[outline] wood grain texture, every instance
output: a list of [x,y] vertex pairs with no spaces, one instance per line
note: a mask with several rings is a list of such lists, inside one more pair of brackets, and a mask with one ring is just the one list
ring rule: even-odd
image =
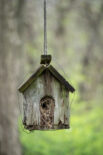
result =
[[[23,120],[25,128],[29,130],[36,130],[61,129],[69,128],[69,99],[68,97],[69,91],[67,91],[67,89],[56,80],[49,71],[44,71],[42,75],[37,78],[37,80],[32,83],[33,84],[29,86],[24,93],[24,101],[23,105],[24,109],[24,113]],[[46,96],[51,97],[53,98],[55,102],[54,111],[52,111],[54,116],[53,119],[53,123],[51,127],[50,125],[50,128],[46,126],[41,124],[41,120],[40,103],[41,99]]]

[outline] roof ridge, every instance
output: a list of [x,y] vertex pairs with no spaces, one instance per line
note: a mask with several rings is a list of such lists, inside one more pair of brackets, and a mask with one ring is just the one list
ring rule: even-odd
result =
[[42,74],[44,70],[49,70],[56,79],[65,86],[65,88],[72,92],[76,91],[75,90],[63,76],[51,65],[45,66],[47,65],[41,65],[36,71],[36,72],[32,74],[28,80],[22,84],[20,86],[18,89],[20,92],[24,92],[27,87],[29,87],[30,84],[37,79],[37,77],[41,75]]

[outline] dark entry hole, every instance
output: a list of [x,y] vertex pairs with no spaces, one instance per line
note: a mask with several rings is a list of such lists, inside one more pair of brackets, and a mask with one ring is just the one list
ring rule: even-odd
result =
[[50,101],[47,100],[41,103],[41,107],[46,110],[48,110],[50,102]]
[[48,128],[52,128],[54,120],[54,112],[55,102],[53,98],[48,96],[46,96],[42,98],[40,102],[40,106],[41,120],[41,126],[48,129]]
[[47,109],[47,104],[45,103],[43,103],[42,106],[43,109]]
[[45,103],[41,105],[43,106],[41,107],[46,108],[47,107]]

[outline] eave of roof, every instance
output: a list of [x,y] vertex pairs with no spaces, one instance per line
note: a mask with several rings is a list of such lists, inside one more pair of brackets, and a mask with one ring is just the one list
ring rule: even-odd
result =
[[75,90],[69,83],[69,82],[65,80],[63,76],[51,65],[48,66],[42,65],[36,70],[37,71],[33,74],[32,75],[27,81],[22,84],[21,85],[18,89],[20,92],[24,92],[25,90],[26,89],[30,86],[32,82],[36,80],[37,78],[38,77],[42,74],[44,70],[49,70],[52,74],[60,83],[64,85],[67,90],[72,92],[72,94]]

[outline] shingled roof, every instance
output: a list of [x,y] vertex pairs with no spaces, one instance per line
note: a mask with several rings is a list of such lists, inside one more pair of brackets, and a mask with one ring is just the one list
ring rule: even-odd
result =
[[32,82],[36,80],[38,76],[39,76],[46,70],[50,71],[53,76],[62,84],[64,85],[67,90],[73,93],[75,90],[69,83],[70,82],[67,82],[61,74],[51,65],[47,66],[43,65],[41,65],[34,74],[32,74],[30,78],[19,87],[18,89],[20,92],[24,92],[32,83]]

